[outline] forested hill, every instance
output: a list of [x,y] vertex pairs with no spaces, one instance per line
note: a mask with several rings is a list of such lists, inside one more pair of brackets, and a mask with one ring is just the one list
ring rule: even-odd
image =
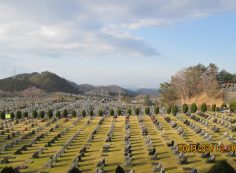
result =
[[0,90],[13,92],[14,91],[19,91],[34,87],[41,89],[47,92],[61,92],[76,93],[80,93],[79,89],[73,86],[73,84],[65,79],[60,77],[53,73],[49,72],[44,72],[40,73],[22,74],[16,75],[15,77],[11,77],[3,79],[0,80]]
[[37,73],[38,72],[27,74],[20,74],[13,77],[6,78],[0,80],[0,89],[1,91],[10,92],[18,92],[26,90],[29,92],[37,90],[48,92],[61,92],[78,94],[99,95],[106,95],[115,96],[120,95],[131,96],[135,96],[139,94],[138,92],[133,91],[125,89],[121,87],[115,85],[105,86],[95,86],[87,84],[81,84],[79,85],[73,82],[67,80],[53,73],[46,71],[47,72]]

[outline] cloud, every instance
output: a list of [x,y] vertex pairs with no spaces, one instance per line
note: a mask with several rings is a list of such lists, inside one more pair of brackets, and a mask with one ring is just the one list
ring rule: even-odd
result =
[[235,10],[236,6],[235,0],[165,0],[132,0],[128,1],[122,0],[113,0],[115,1],[101,0],[97,1],[93,0],[89,1],[71,0],[67,1],[61,0],[40,0],[36,1],[28,0],[14,1],[4,0],[0,2],[0,51],[4,54],[17,57],[27,56],[40,58],[41,56],[52,57],[73,56],[86,57],[109,56],[115,55],[126,56],[156,56],[160,54],[154,45],[150,45],[145,39],[138,35],[134,35],[132,31],[141,29],[147,27],[167,27],[186,20],[193,20],[226,11]]

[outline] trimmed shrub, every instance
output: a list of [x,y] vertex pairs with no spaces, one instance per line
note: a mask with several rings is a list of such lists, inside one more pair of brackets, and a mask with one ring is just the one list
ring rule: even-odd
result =
[[36,119],[38,116],[38,114],[36,110],[35,109],[32,113],[32,117]]
[[150,115],[150,108],[148,107],[146,108],[145,109],[145,113],[146,115]]
[[203,112],[203,113],[207,111],[207,107],[206,103],[202,103],[201,108],[201,112]]
[[39,115],[41,119],[42,117],[42,120],[45,116],[45,112],[43,111],[41,111]]
[[195,113],[197,110],[197,106],[194,102],[191,106],[191,113]]
[[183,104],[182,108],[183,112],[183,113],[187,113],[189,108],[188,109],[188,105],[187,104]]
[[86,115],[86,111],[84,110],[83,109],[82,113],[81,113],[84,118]]
[[99,110],[98,113],[99,116],[103,116],[103,111],[101,110]]
[[135,115],[139,115],[140,113],[140,108],[135,108]]
[[118,109],[117,111],[117,115],[120,116],[122,113],[121,109]]
[[114,114],[114,110],[112,108],[110,111],[110,115],[113,116]]
[[168,107],[166,111],[167,114],[170,114],[171,113],[171,109],[173,108],[169,107]]
[[159,107],[155,107],[154,113],[157,114],[159,114]]
[[67,118],[68,117],[68,113],[67,109],[64,109],[62,114],[63,116],[63,117]]
[[178,112],[178,107],[175,105],[172,109],[171,111],[173,115],[176,115]]

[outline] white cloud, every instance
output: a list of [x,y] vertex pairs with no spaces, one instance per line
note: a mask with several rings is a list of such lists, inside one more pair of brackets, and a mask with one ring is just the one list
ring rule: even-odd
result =
[[32,0],[12,1],[5,0],[0,2],[0,42],[3,46],[0,48],[1,52],[17,54],[30,54],[39,52],[44,53],[52,52],[63,55],[68,53],[73,53],[82,56],[113,55],[119,55],[130,56],[128,55],[149,56],[158,55],[157,51],[140,36],[135,36],[129,31],[139,29],[145,27],[163,27],[173,25],[177,22],[187,20],[192,20],[195,18],[205,17],[223,11],[236,9],[236,2],[233,0],[218,0],[214,1],[210,0],[158,0],[140,1],[134,0],[126,1],[122,0],[118,1],[109,1],[105,0],[95,1],[80,1],[73,0],[69,1],[57,0],[46,0],[30,1]]
[[[0,60],[4,61],[8,56],[17,59],[13,62],[20,64],[22,62],[26,63],[22,67],[31,69],[38,67],[37,64],[45,65],[40,59],[52,57],[50,58],[89,57],[116,56],[131,57],[141,56],[139,57],[158,56],[159,52],[156,48],[139,35],[134,35],[132,31],[148,27],[167,27],[186,20],[193,20],[197,18],[201,18],[227,11],[236,10],[236,0],[139,0],[115,0],[111,1],[105,0],[71,0],[67,1],[63,0],[2,0],[0,3]],[[26,64],[31,60],[35,62],[33,68]]]

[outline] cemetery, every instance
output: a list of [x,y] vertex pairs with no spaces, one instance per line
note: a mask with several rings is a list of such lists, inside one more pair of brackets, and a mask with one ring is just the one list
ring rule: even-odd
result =
[[[176,114],[162,112],[155,115],[153,107],[147,116],[143,107],[138,111],[133,110],[134,114],[128,114],[124,111],[120,116],[115,113],[112,115],[104,114],[104,111],[95,112],[93,116],[88,115],[84,116],[71,114],[58,116],[48,114],[43,117],[33,117],[30,112],[28,117],[16,117],[9,119],[0,119],[0,163],[0,169],[7,167],[11,167],[21,172],[56,172],[61,173],[77,171],[92,173],[115,172],[116,169],[122,169],[126,172],[134,172],[183,173],[207,172],[218,160],[226,160],[232,167],[236,168],[235,150],[212,150],[211,146],[215,146],[234,145],[236,142],[234,129],[236,116],[235,114],[228,115],[224,113],[210,111],[205,113],[199,112],[194,113],[188,112],[184,113],[180,112]],[[196,152],[192,152],[185,146],[194,146]]]

